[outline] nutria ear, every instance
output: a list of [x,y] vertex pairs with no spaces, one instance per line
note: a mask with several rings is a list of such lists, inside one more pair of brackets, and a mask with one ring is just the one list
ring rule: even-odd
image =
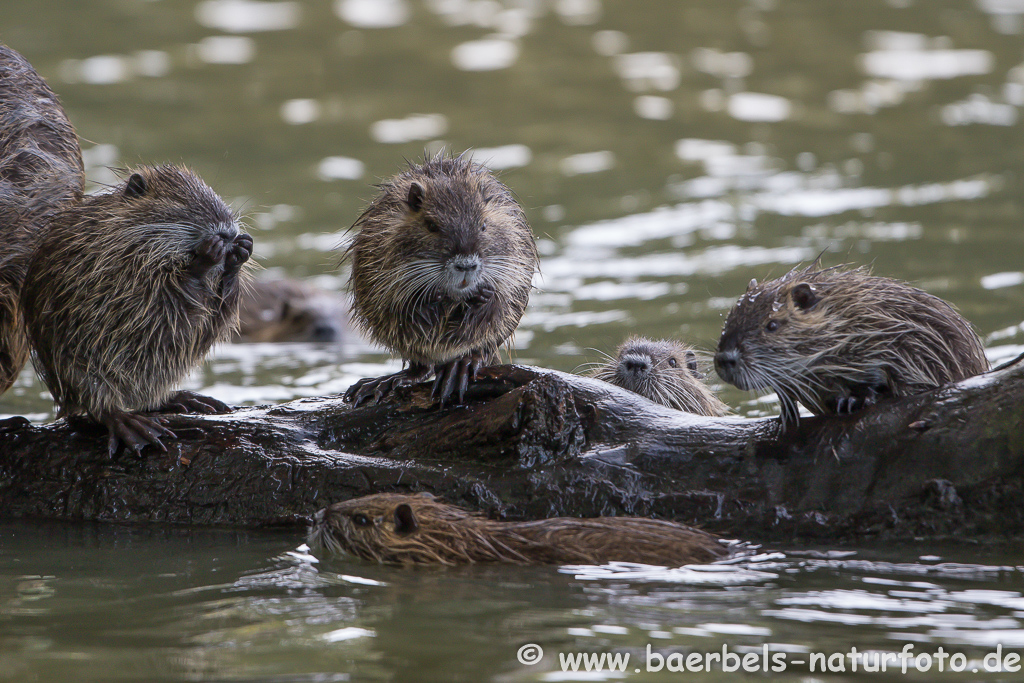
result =
[[819,300],[816,294],[808,283],[800,283],[793,288],[791,296],[795,305],[802,310],[808,310],[814,306]]
[[748,286],[746,292],[750,292],[752,290],[757,287],[757,281],[754,277],[749,281]]
[[691,349],[685,353],[685,361],[687,369],[696,377],[700,378],[696,355]]
[[411,211],[418,212],[422,207],[424,195],[424,189],[419,183],[413,182],[410,187],[407,198],[407,202]]
[[147,185],[143,176],[137,173],[133,173],[129,178],[126,184],[123,194],[124,197],[130,199],[140,197],[144,195],[147,189]]
[[410,505],[406,503],[402,503],[397,506],[395,510],[395,531],[398,533],[410,533],[418,530],[418,523]]

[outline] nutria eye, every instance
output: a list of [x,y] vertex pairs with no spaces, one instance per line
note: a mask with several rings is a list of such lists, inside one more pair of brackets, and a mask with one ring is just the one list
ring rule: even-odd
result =
[[767,324],[766,329],[769,332],[773,332],[777,330],[779,326],[778,321],[772,320]]
[[673,357],[668,358],[668,363],[670,367],[676,367],[677,365],[677,360]]
[[424,218],[424,225],[428,231],[435,233],[439,232],[440,228],[437,222],[430,218]]
[[371,520],[364,514],[359,513],[352,516],[353,523],[357,526],[364,527],[371,526]]

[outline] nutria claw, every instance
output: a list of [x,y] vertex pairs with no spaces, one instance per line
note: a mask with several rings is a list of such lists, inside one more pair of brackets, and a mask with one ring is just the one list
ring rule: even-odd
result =
[[436,376],[431,393],[432,397],[439,399],[442,408],[456,389],[456,381],[458,381],[458,404],[464,403],[464,398],[468,385],[469,379],[475,379],[480,368],[486,364],[486,355],[479,351],[473,351],[466,355],[435,367]]
[[225,258],[225,268],[229,270],[236,270],[249,259],[253,250],[254,243],[252,237],[246,233],[241,233],[235,237],[227,251]]
[[215,266],[225,261],[229,248],[223,237],[218,234],[214,234],[203,240],[196,249],[194,253],[194,259],[191,267],[194,273],[201,276]]
[[428,379],[433,370],[429,366],[413,364],[397,373],[376,378],[365,378],[358,381],[349,388],[344,395],[344,400],[353,404],[353,407],[358,407],[372,398],[374,402],[378,402],[395,390],[401,387],[409,386]]
[[166,453],[167,447],[160,441],[161,437],[177,438],[173,432],[162,424],[159,418],[151,418],[121,411],[107,413],[99,419],[108,429],[109,433],[108,448],[108,453],[111,458],[115,456],[122,442],[139,454],[146,445],[153,445]]
[[216,414],[224,414],[234,412],[231,407],[217,399],[189,391],[182,390],[172,394],[156,412],[177,413]]

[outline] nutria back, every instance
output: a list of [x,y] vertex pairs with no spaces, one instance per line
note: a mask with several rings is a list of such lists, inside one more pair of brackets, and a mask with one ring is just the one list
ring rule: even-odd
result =
[[815,415],[843,413],[887,396],[907,396],[988,371],[989,367],[982,343],[972,326],[948,303],[902,281],[871,275],[866,268],[846,269],[840,266],[824,269],[812,265],[763,284],[753,281],[728,315],[714,360],[718,376],[742,389],[773,389],[779,396],[785,416],[796,418],[796,402],[802,403]]
[[481,165],[462,157],[437,156],[421,164],[416,164],[381,184],[379,193],[353,225],[353,239],[345,254],[350,263],[354,321],[371,339],[409,362],[430,366],[445,363],[476,350],[489,357],[513,335],[527,305],[538,258],[534,240],[522,210],[507,187]]
[[18,307],[18,298],[30,257],[45,226],[60,207],[81,197],[84,189],[84,170],[77,136],[57,97],[28,62],[18,52],[0,44],[0,383],[0,394],[11,386],[28,357],[28,344]]
[[159,409],[172,390],[203,359],[215,341],[224,340],[237,321],[238,295],[237,272],[249,251],[233,256],[238,240],[245,239],[231,210],[196,174],[180,166],[134,168],[126,180],[108,192],[63,206],[54,217],[29,266],[22,294],[23,310],[29,330],[36,368],[56,401],[61,415],[85,412],[97,418],[108,412]]
[[643,337],[633,336],[620,345],[614,358],[610,358],[590,374],[594,377],[641,395],[654,402],[677,410],[705,416],[723,416],[730,410],[711,390],[703,381],[704,377],[699,368],[697,355],[693,348],[677,340],[651,340]]
[[317,552],[345,554],[381,563],[403,565],[432,564],[451,565],[488,562],[523,564],[601,564],[614,561],[632,562],[675,567],[693,563],[708,563],[723,558],[728,554],[717,538],[705,532],[668,521],[630,517],[556,518],[524,522],[504,522],[487,519],[457,507],[443,503],[428,495],[376,494],[334,504],[318,512],[309,534],[309,545]]

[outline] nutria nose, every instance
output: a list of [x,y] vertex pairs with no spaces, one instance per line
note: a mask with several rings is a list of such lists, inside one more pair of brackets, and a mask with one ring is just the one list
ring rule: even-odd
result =
[[631,373],[637,374],[649,371],[650,367],[650,363],[646,358],[635,356],[629,356],[623,359],[622,364],[627,371]]
[[475,262],[457,262],[452,265],[456,271],[463,273],[470,273],[475,271],[479,268],[479,264]]
[[739,352],[735,349],[728,349],[730,350],[720,351],[715,354],[714,363],[716,370],[720,375],[724,372],[726,373],[735,369],[738,364],[739,358]]

